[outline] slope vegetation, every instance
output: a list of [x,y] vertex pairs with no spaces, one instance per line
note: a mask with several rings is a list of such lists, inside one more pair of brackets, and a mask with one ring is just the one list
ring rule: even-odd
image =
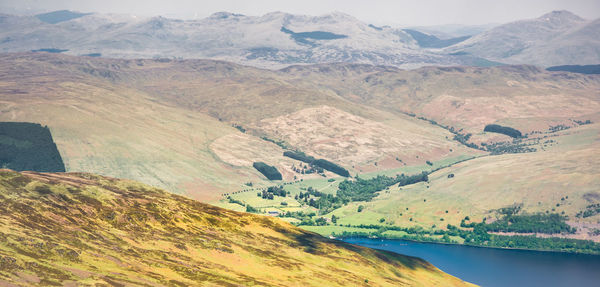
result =
[[263,286],[392,286],[405,285],[428,286],[463,286],[467,284],[440,271],[423,260],[369,249],[326,239],[318,235],[304,231],[276,219],[231,211],[207,205],[134,182],[81,173],[45,174],[30,172],[19,173],[7,170],[0,170],[0,284],[5,286],[92,285],[102,284],[115,285],[189,286],[193,285],[220,286],[258,285]]

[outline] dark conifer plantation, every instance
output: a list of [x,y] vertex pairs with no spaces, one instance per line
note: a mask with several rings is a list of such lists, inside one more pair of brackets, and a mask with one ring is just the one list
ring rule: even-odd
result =
[[0,122],[0,167],[20,171],[28,170],[42,172],[65,172],[65,167],[63,161],[48,127],[44,127],[39,124],[22,122]]

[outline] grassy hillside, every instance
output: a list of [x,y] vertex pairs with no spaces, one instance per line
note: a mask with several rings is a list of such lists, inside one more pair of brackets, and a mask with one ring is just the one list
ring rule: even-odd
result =
[[[134,179],[175,192],[183,192],[195,198],[207,200],[214,199],[218,191],[240,187],[250,178],[259,179],[261,175],[250,166],[242,167],[232,166],[218,158],[209,144],[222,136],[240,133],[228,124],[201,113],[193,112],[157,100],[147,93],[131,88],[129,84],[116,82],[109,77],[117,72],[104,71],[100,72],[58,59],[42,57],[38,61],[27,57],[10,60],[3,58],[0,65],[3,71],[0,82],[1,119],[7,121],[25,120],[49,126],[68,171],[89,171],[121,178]],[[256,144],[256,149],[271,147],[269,143]]]
[[0,285],[43,286],[68,284],[85,285],[105,284],[119,286],[125,285],[182,286],[198,285],[215,286],[259,285],[264,286],[391,286],[405,285],[426,286],[463,286],[470,285],[440,271],[423,260],[369,249],[331,240],[295,227],[278,219],[231,211],[208,205],[135,182],[81,173],[49,174],[0,170]]
[[304,109],[294,113],[274,118],[263,119],[259,124],[260,129],[277,138],[282,139],[293,147],[314,155],[326,157],[346,165],[360,173],[402,167],[406,165],[424,164],[428,160],[436,161],[445,158],[466,154],[477,154],[478,152],[470,149],[451,139],[453,134],[438,127],[423,123],[404,115],[398,115],[394,120],[386,121],[376,121],[354,115],[329,106],[321,106]]

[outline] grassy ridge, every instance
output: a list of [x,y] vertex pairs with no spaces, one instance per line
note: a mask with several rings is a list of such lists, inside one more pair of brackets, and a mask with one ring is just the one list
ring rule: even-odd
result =
[[316,234],[302,230],[277,219],[222,209],[134,182],[85,174],[61,174],[21,173],[0,169],[0,285],[42,286],[67,284],[86,285],[100,285],[227,286],[248,285],[271,286],[363,286],[393,286],[404,285],[427,286],[459,286],[467,284],[444,273],[422,260],[390,253],[377,251],[327,239]]

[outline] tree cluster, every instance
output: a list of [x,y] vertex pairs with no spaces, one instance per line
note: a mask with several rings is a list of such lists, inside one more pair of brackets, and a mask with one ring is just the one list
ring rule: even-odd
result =
[[576,232],[576,229],[571,227],[564,221],[567,219],[559,214],[545,214],[540,213],[536,214],[507,215],[500,219],[488,224],[482,224],[486,231],[499,232],[532,233],[543,233],[547,234],[568,233],[572,233]]
[[402,174],[395,177],[382,176],[382,175],[369,179],[362,179],[357,177],[354,181],[344,180],[339,184],[338,189],[337,196],[341,198],[343,202],[358,201],[368,201],[377,196],[377,192],[381,191],[390,186],[397,184],[399,186],[403,186],[421,182],[428,181],[428,172],[423,172],[420,174],[409,176]]
[[324,159],[317,159],[304,153],[300,151],[285,151],[283,154],[284,156],[304,162],[312,166],[327,170],[337,174],[341,176],[348,177],[350,176],[349,172],[344,168],[336,164],[331,162]]
[[521,132],[513,128],[505,126],[503,126],[495,124],[490,124],[485,126],[484,131],[487,132],[491,132],[503,134],[514,138],[518,138],[522,137],[522,136]]
[[268,165],[263,162],[254,162],[252,166],[268,178],[266,179],[273,180],[281,180],[282,176],[280,172],[273,166]]
[[22,122],[0,122],[0,168],[6,168],[18,171],[28,170],[42,172],[65,172],[65,167],[62,158],[53,139],[48,127],[43,127],[39,124]]
[[583,217],[584,218],[590,217],[600,213],[600,203],[596,204],[591,204],[587,206],[585,210],[581,211],[576,214],[576,217],[581,218]]

